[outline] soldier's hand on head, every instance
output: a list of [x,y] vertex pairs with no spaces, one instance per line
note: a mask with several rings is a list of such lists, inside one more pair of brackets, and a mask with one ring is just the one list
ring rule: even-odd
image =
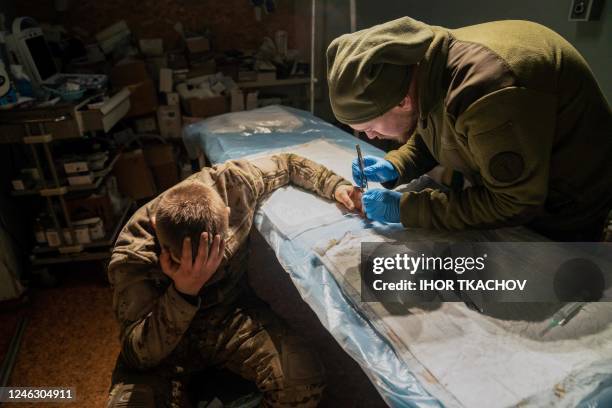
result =
[[211,278],[223,260],[225,242],[218,233],[214,238],[209,251],[209,233],[203,232],[200,237],[198,252],[194,261],[192,254],[191,238],[186,237],[183,242],[182,253],[180,264],[173,262],[168,250],[163,249],[160,258],[160,264],[163,272],[173,280],[175,288],[182,293],[193,296],[197,295],[206,282]]
[[351,211],[356,211],[363,214],[362,203],[361,197],[362,193],[358,187],[344,184],[338,186],[334,192],[334,196],[337,202],[338,202]]

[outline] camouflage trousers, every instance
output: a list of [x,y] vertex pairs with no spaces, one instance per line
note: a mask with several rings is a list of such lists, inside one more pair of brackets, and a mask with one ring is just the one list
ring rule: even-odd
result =
[[262,404],[266,407],[315,407],[321,398],[324,387],[324,369],[319,359],[302,338],[292,334],[286,324],[270,310],[267,304],[250,294],[230,304],[223,304],[199,311],[178,346],[161,364],[151,370],[139,371],[127,367],[120,356],[113,374],[111,389],[107,407],[112,408],[135,406],[142,407],[191,407],[184,391],[185,380],[193,372],[212,367],[227,369],[256,384],[264,396]]

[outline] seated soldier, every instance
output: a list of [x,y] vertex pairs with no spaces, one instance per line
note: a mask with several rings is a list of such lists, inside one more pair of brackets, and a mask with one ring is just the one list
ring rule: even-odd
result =
[[113,305],[120,327],[121,350],[113,376],[108,407],[143,406],[190,406],[182,387],[189,374],[207,367],[225,368],[255,383],[262,393],[264,406],[316,406],[324,388],[323,368],[319,360],[303,339],[293,334],[265,303],[254,296],[246,283],[247,242],[257,204],[265,195],[280,187],[291,183],[329,199],[335,199],[350,210],[361,210],[361,193],[346,180],[312,161],[292,154],[281,154],[253,161],[237,160],[204,169],[165,192],[138,210],[124,227],[113,250],[108,272],[114,291]]

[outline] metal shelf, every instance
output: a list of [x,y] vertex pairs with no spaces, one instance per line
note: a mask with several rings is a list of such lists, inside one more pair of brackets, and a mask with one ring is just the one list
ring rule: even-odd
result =
[[[105,178],[112,170],[121,154],[119,151],[105,168],[101,170],[92,172],[95,179],[94,183],[79,185],[69,185],[61,186],[66,188],[66,193],[77,192],[81,192],[93,190],[97,190],[100,186]],[[19,196],[40,195],[43,189],[41,185],[36,188],[25,190],[13,190],[11,193],[12,196]],[[65,179],[61,179],[62,183],[66,181]]]
[[[112,229],[105,238],[84,244],[80,244],[83,248],[83,252],[68,254],[58,254],[43,258],[35,256],[38,254],[50,254],[59,252],[59,247],[37,246],[32,249],[33,256],[31,260],[33,265],[40,265],[45,264],[98,259],[104,259],[110,257],[110,251],[86,252],[86,250],[93,250],[112,247],[120,231],[126,220],[128,215],[134,204],[133,200],[128,200],[121,212],[121,213]],[[99,257],[102,253],[106,256]]]

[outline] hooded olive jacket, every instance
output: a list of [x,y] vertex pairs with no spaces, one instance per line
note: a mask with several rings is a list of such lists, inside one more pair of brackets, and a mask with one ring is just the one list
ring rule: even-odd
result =
[[608,104],[585,61],[577,51],[559,35],[540,25],[525,21],[499,21],[451,30],[440,27],[427,27],[434,32],[434,38],[418,68],[417,81],[419,116],[417,128],[407,143],[399,149],[388,153],[386,157],[396,168],[400,175],[397,185],[424,174],[438,164],[460,171],[474,185],[461,191],[447,193],[431,190],[406,193],[401,200],[401,220],[404,226],[444,229],[486,228],[527,223],[544,232],[575,231],[603,220],[612,206],[612,115]]

